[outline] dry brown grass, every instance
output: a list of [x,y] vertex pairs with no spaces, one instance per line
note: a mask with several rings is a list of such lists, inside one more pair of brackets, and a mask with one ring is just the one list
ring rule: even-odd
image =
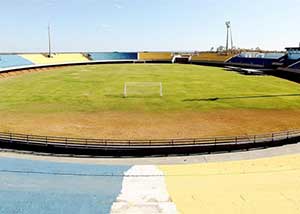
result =
[[300,128],[299,110],[217,110],[219,111],[207,112],[154,113],[107,112],[91,113],[82,113],[28,114],[0,112],[0,131],[42,135],[66,136],[75,137],[98,138],[127,139],[148,139],[171,138],[183,138],[213,136],[223,135],[227,136],[253,134],[265,133]]
[[[129,139],[148,139],[171,138],[192,138],[212,136],[228,136],[267,133],[291,129],[300,129],[300,110],[265,110],[233,109],[231,110],[220,110],[196,112],[187,111],[177,112],[158,112],[154,113],[140,112],[118,112],[114,111],[90,113],[77,112],[63,113],[20,113],[4,111],[0,113],[0,132],[11,132],[28,134],[60,136],[96,138]],[[53,68],[45,68],[24,70],[7,73],[0,73],[0,78],[8,78],[33,72],[40,72],[59,69],[62,67],[55,67]]]
[[15,71],[1,72],[0,75],[0,79],[3,78],[9,78],[30,73],[39,72],[44,72],[54,70],[60,69],[64,67],[67,67],[65,66],[56,66],[58,67],[53,67],[37,68],[27,69]]

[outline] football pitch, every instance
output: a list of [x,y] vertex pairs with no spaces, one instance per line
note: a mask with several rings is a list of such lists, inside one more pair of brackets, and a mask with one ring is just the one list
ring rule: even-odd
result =
[[[34,73],[7,79],[0,80],[0,111],[30,112],[74,112],[121,111],[144,111],[148,112],[167,111],[198,111],[218,109],[283,109],[300,108],[300,88],[298,84],[270,76],[246,76],[220,68],[189,65],[128,64],[120,65],[98,65],[67,67],[52,71],[41,73]],[[152,88],[149,94],[149,88],[141,86],[128,91],[128,98],[123,97],[124,82],[161,82],[163,86],[163,97],[159,97],[159,88]],[[140,93],[135,93],[137,89]]]
[[[196,137],[210,135],[221,135],[244,134],[271,131],[283,130],[300,127],[300,122],[296,119],[299,114],[300,106],[300,89],[299,84],[271,76],[247,76],[220,68],[191,65],[169,64],[104,64],[100,65],[76,66],[59,68],[42,72],[35,72],[17,76],[0,79],[0,115],[2,119],[0,123],[0,131],[7,131],[48,135],[107,138],[151,138]],[[136,87],[128,88],[127,97],[124,99],[124,85],[128,81],[138,83]],[[162,83],[163,96],[161,98],[159,87],[146,87],[151,83]],[[147,83],[144,87],[142,83]]]

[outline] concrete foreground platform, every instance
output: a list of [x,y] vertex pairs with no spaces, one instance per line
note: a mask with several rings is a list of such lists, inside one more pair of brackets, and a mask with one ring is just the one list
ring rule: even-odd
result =
[[18,158],[23,159],[40,160],[60,162],[65,162],[87,164],[120,165],[147,165],[152,164],[156,165],[163,164],[192,164],[199,163],[218,162],[231,161],[246,160],[255,159],[285,155],[296,154],[300,153],[300,143],[296,143],[298,144],[293,144],[263,149],[258,149],[247,151],[240,151],[224,153],[216,154],[215,153],[211,154],[192,155],[186,156],[176,156],[156,157],[134,158],[90,158],[86,157],[80,158],[65,157],[61,157],[42,155],[35,155],[25,152],[12,152],[8,150],[0,150],[0,157]]
[[43,213],[47,214],[58,213],[175,213],[252,213],[299,213],[300,207],[300,144],[294,144],[275,148],[220,154],[173,157],[129,158],[124,159],[102,158],[97,159],[87,158],[52,157],[15,153],[8,151],[0,151],[0,213]]

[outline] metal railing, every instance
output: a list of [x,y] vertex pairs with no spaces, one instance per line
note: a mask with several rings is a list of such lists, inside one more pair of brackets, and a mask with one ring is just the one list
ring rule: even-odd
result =
[[196,138],[174,139],[162,139],[140,140],[129,140],[107,139],[98,139],[76,138],[61,137],[51,136],[27,135],[25,134],[7,133],[0,132],[0,142],[22,143],[31,144],[50,145],[71,146],[75,146],[79,147],[82,146],[86,147],[88,146],[95,147],[99,146],[126,147],[146,147],[144,146],[150,147],[161,146],[159,147],[168,146],[180,146],[185,145],[189,146],[196,145],[203,145],[238,144],[249,143],[270,142],[300,137],[300,130],[291,130],[287,131],[277,132],[272,133],[256,135],[234,136],[207,137],[203,138]]

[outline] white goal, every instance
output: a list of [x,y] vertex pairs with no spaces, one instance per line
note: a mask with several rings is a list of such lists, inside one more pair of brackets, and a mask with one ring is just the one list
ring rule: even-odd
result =
[[125,82],[124,85],[124,90],[123,94],[125,98],[131,96],[158,96],[158,94],[161,98],[163,95],[163,87],[161,82]]

